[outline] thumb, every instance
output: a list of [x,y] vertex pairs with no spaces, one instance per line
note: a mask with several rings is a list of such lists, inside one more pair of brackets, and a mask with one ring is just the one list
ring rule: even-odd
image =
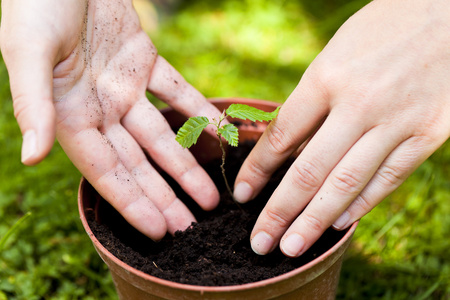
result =
[[3,55],[8,71],[10,79],[10,84],[15,116],[21,130],[23,138],[22,149],[22,162],[27,165],[33,165],[38,163],[48,154],[52,147],[55,139],[55,111],[53,103],[52,83],[53,81],[53,63],[48,52],[43,51],[39,52],[36,48],[33,50],[28,48],[23,50],[17,49],[13,51],[3,51]]

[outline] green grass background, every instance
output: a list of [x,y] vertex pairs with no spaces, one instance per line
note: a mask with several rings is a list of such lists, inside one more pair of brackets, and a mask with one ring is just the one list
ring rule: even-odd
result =
[[[284,101],[296,85],[303,72],[339,26],[368,0],[345,1],[320,0],[316,1],[222,0],[196,0],[192,1],[165,1],[157,5],[158,27],[149,33],[160,54],[170,61],[189,81],[208,97],[222,97],[235,96]],[[26,167],[20,164],[21,134],[14,119],[6,69],[1,58],[0,63],[0,103],[1,107],[0,130],[0,239],[26,213],[31,212],[31,216],[25,220],[0,251],[0,299],[117,299],[109,273],[84,232],[79,219],[76,202],[77,191],[80,175],[57,144],[44,162],[35,167]],[[450,145],[448,141],[429,159],[395,192],[361,221],[344,262],[337,299],[450,299]]]

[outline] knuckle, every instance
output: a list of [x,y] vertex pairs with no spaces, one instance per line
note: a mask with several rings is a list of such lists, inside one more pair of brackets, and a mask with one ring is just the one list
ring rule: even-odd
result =
[[343,81],[342,79],[348,77],[347,70],[337,63],[329,60],[325,61],[319,60],[310,65],[310,66],[305,73],[308,80],[311,85],[314,86],[314,90],[321,93],[324,97],[328,98],[332,92],[342,87]]
[[353,205],[367,213],[371,211],[373,207],[369,201],[366,197],[360,194],[356,198],[353,202]]
[[23,94],[17,94],[14,98],[13,102],[13,106],[14,114],[15,118],[18,119],[23,115],[27,108],[28,107]]
[[246,167],[248,168],[249,174],[252,174],[252,177],[255,178],[264,178],[268,176],[269,175],[269,171],[266,169],[265,164],[258,160],[255,160],[253,159],[248,161],[248,165]]
[[335,175],[330,177],[331,184],[332,184],[335,189],[341,192],[349,194],[353,194],[359,192],[360,189],[362,184],[360,180],[355,176],[356,172],[351,171],[353,170],[346,169],[342,169]]
[[401,168],[395,168],[385,164],[378,170],[378,174],[381,179],[382,184],[389,186],[396,186],[400,184],[403,180],[402,172]]
[[13,97],[13,106],[14,116],[19,124],[20,125],[28,124],[32,124],[38,121],[45,118],[44,122],[49,120],[45,119],[50,116],[53,105],[50,101],[33,101],[26,92],[18,91],[16,90]]
[[16,49],[20,46],[21,46],[21,41],[18,37],[14,38],[5,38],[10,35],[9,34],[9,33],[2,30],[0,38],[0,48],[4,58],[8,58],[16,53]]
[[299,162],[294,164],[293,165],[293,181],[295,185],[304,191],[311,191],[315,190],[320,186],[321,182],[319,178],[316,174],[319,174],[318,169],[315,164],[303,160]]
[[290,146],[289,140],[286,134],[286,130],[284,130],[277,125],[274,122],[269,124],[268,131],[269,135],[268,136],[268,141],[269,151],[273,153],[282,154],[286,153],[290,149],[289,144]]
[[276,224],[276,226],[282,228],[286,228],[290,225],[291,221],[291,220],[288,215],[287,215],[281,210],[267,209],[266,213],[265,214],[269,222],[269,224]]
[[332,84],[336,82],[335,79],[334,81],[336,72],[330,72],[330,69],[334,69],[339,70],[339,68],[334,68],[332,67],[330,62],[326,63],[320,60],[316,60],[315,62],[311,64],[307,70],[306,70],[304,78],[308,78],[311,82],[321,86],[327,86],[327,84]]
[[303,221],[309,229],[311,229],[317,232],[318,231],[322,231],[324,228],[323,223],[321,220],[310,213],[306,212],[304,212],[301,216],[303,220]]

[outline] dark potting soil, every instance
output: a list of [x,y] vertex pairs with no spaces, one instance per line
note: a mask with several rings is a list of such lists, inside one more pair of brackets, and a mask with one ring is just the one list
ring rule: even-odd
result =
[[[286,258],[278,248],[271,254],[264,256],[255,255],[250,246],[249,236],[261,210],[287,170],[291,162],[288,162],[280,168],[257,198],[246,204],[237,206],[226,191],[220,169],[221,160],[216,160],[204,166],[221,192],[221,202],[215,210],[208,212],[202,211],[182,190],[171,178],[166,178],[177,194],[188,206],[199,221],[183,232],[177,232],[174,237],[168,235],[161,241],[156,243],[141,234],[132,227],[103,199],[100,203],[100,214],[95,218],[94,213],[88,216],[89,226],[102,245],[118,258],[138,270],[163,279],[186,284],[208,286],[217,286],[236,285],[268,279],[295,269],[309,262],[326,251],[346,234],[329,228],[323,235],[305,254],[298,258]],[[241,143],[239,147],[230,149],[225,166],[231,187],[238,170],[254,144]]]

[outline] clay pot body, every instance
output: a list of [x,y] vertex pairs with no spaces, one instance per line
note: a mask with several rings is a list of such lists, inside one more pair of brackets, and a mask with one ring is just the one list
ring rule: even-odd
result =
[[[87,222],[85,213],[89,210],[98,213],[99,201],[103,201],[86,180],[82,179],[79,190],[78,203],[82,222],[97,251],[110,270],[120,299],[140,300],[153,299],[234,299],[258,300],[269,299],[321,299],[334,299],[337,287],[344,253],[349,245],[357,224],[355,223],[335,245],[312,261],[295,270],[273,278],[257,282],[240,285],[215,287],[190,285],[177,283],[161,279],[144,273],[129,266],[114,256],[96,239]],[[202,135],[202,138],[192,150],[194,154],[201,163],[214,158],[220,157],[221,153],[217,146],[217,141],[207,135]],[[211,100],[221,111],[225,109],[232,103],[244,103],[267,111],[271,111],[280,104],[266,101],[233,98]],[[240,126],[240,140],[258,139],[267,124],[255,126],[249,122],[243,122]],[[171,109],[167,109],[162,112],[173,127],[181,126],[186,118]]]

